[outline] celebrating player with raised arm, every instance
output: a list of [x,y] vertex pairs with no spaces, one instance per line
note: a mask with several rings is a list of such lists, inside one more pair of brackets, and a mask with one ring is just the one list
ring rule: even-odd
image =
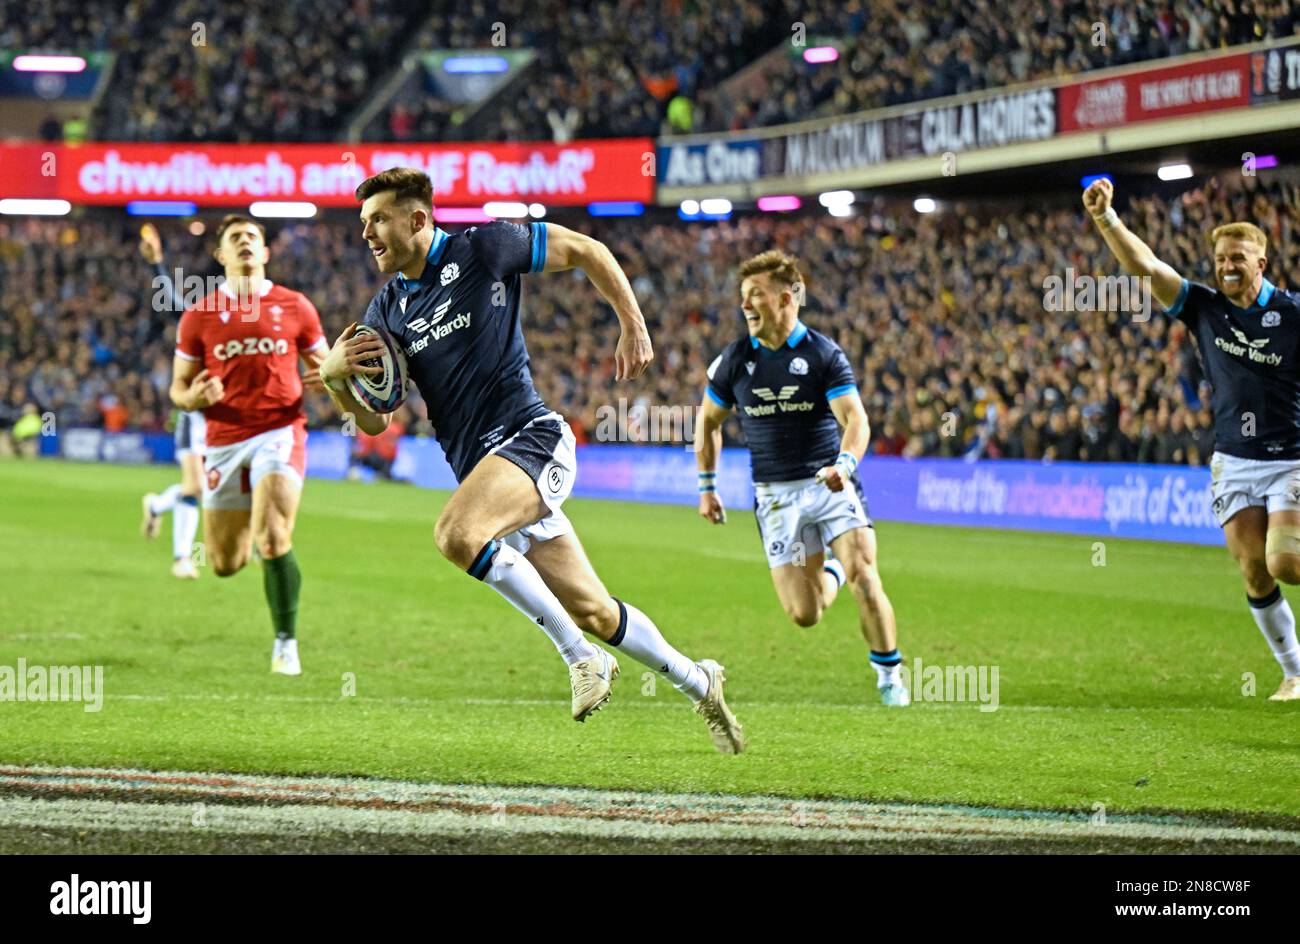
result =
[[1217,288],[1188,281],[1157,257],[1141,239],[1126,228],[1112,207],[1113,186],[1104,178],[1091,184],[1083,194],[1084,205],[1126,273],[1147,278],[1151,293],[1169,314],[1184,322],[1195,339],[1212,392],[1216,448],[1211,460],[1213,511],[1242,573],[1251,614],[1284,672],[1284,680],[1270,701],[1300,700],[1300,653],[1294,616],[1277,583],[1300,584],[1300,349],[1300,296],[1279,289],[1265,277],[1267,236],[1248,221],[1221,225],[1209,234]]
[[[901,677],[893,609],[876,568],[876,541],[856,467],[869,442],[870,426],[847,358],[834,341],[806,327],[797,317],[804,282],[795,260],[776,249],[751,258],[740,267],[741,301],[749,333],[729,345],[711,364],[695,433],[700,493],[699,514],[714,524],[726,523],[725,512],[716,490],[716,469],[722,441],[721,428],[731,410],[737,408],[752,460],[756,496],[755,511],[777,594],[789,618],[805,628],[816,624],[847,581],[858,602],[861,630],[869,646],[881,701],[888,706],[906,707],[911,701]],[[832,548],[836,559],[825,559],[826,547]]]
[[263,568],[264,588],[275,634],[271,671],[287,675],[302,674],[295,628],[302,575],[292,548],[292,534],[305,473],[306,418],[303,409],[303,379],[297,366],[300,357],[314,376],[328,347],[316,308],[304,294],[273,284],[264,274],[269,255],[262,226],[251,219],[232,215],[224,217],[217,231],[216,259],[225,267],[225,283],[181,316],[170,393],[173,404],[185,411],[202,410],[206,420],[203,496],[204,541],[208,560],[217,576],[234,575],[248,562],[255,539]]
[[[143,518],[141,528],[144,535],[151,539],[157,536],[161,523],[161,516],[171,510],[173,517],[173,554],[172,575],[181,579],[193,579],[199,576],[191,557],[193,542],[199,521],[198,501],[200,496],[205,435],[204,417],[201,411],[176,413],[176,423],[174,436],[176,461],[181,466],[181,482],[170,486],[160,494],[151,492],[142,497]],[[183,311],[184,306],[181,294],[164,267],[161,239],[155,226],[147,223],[141,228],[140,253],[155,272],[154,284],[161,289],[163,301],[175,311]]]
[[[735,754],[744,748],[743,731],[725,704],[723,667],[711,660],[694,662],[669,644],[649,617],[632,605],[611,597],[592,567],[561,506],[573,487],[576,470],[574,437],[562,417],[547,408],[534,388],[519,318],[521,274],[581,268],[616,313],[623,328],[615,354],[617,380],[634,379],[643,373],[653,356],[644,321],[625,275],[604,244],[555,224],[494,222],[451,236],[432,224],[432,182],[423,172],[402,167],[373,176],[357,187],[364,236],[381,272],[396,274],[369,303],[364,324],[387,332],[406,353],[410,376],[427,404],[431,421],[459,484],[438,518],[434,536],[438,549],[450,561],[493,588],[543,630],[570,668],[573,719],[581,721],[606,702],[619,671],[617,660],[583,636],[587,631],[667,678],[697,706],[719,751]],[[384,349],[381,339],[354,336],[355,324],[342,333],[320,367],[320,376],[341,408],[354,414],[360,427],[373,435],[387,427],[389,416],[366,412],[344,388],[347,375],[376,370],[362,365]]]

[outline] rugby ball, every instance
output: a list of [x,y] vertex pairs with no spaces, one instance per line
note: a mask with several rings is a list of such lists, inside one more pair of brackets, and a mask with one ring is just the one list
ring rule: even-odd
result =
[[407,379],[407,363],[404,353],[388,332],[363,325],[358,327],[354,336],[375,335],[383,340],[386,349],[380,357],[365,362],[365,366],[381,366],[384,372],[377,374],[352,374],[346,380],[347,388],[358,403],[373,413],[384,414],[394,412],[404,402]]

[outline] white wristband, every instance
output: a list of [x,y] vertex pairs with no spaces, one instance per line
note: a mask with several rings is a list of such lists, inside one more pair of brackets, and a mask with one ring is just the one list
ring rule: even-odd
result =
[[1119,224],[1120,220],[1113,207],[1109,207],[1103,214],[1093,217],[1099,227],[1104,230],[1108,230]]

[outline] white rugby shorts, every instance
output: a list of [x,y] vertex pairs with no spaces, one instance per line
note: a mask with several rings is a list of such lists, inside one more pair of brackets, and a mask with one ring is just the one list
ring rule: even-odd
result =
[[1270,513],[1281,510],[1300,510],[1300,460],[1254,460],[1232,456],[1216,451],[1212,456],[1210,465],[1212,480],[1211,487],[1213,512],[1220,527],[1224,526],[1233,516],[1246,507],[1263,505]]
[[770,568],[774,569],[823,552],[834,539],[855,528],[873,526],[867,512],[867,502],[856,472],[851,478],[851,486],[835,493],[812,478],[778,483],[755,483],[755,513]]

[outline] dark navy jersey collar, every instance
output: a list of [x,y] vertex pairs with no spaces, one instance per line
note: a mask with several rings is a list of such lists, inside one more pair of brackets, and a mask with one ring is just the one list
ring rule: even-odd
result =
[[[786,346],[793,349],[806,337],[808,330],[806,326],[800,320],[796,320],[795,324],[785,343]],[[751,347],[756,349],[760,347],[760,343],[756,336],[750,336]]]
[[424,283],[429,277],[432,271],[436,266],[442,255],[450,235],[436,226],[430,248],[426,256],[426,265],[419,279],[414,284],[399,272],[397,276],[399,287],[405,291],[411,291],[416,285]]

